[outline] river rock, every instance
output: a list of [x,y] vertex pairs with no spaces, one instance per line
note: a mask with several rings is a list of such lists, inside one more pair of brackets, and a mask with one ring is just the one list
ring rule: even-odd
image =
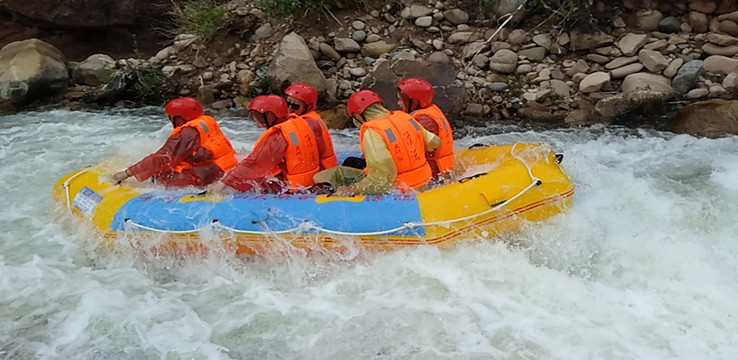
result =
[[109,56],[104,54],[93,54],[86,59],[75,66],[73,70],[73,79],[79,84],[92,86],[96,86],[107,83],[111,80],[112,75],[115,71],[115,60]]
[[706,58],[703,64],[705,71],[718,74],[728,74],[734,72],[738,72],[738,59],[729,58],[724,56],[714,55]]
[[610,81],[610,74],[603,72],[596,72],[586,76],[579,84],[579,91],[586,93],[595,92],[600,90],[606,83]]
[[702,50],[709,55],[720,55],[729,57],[738,54],[738,45],[722,46],[715,44],[711,43],[707,43],[702,46]]
[[362,56],[369,57],[378,58],[384,54],[388,53],[395,49],[396,45],[395,44],[387,43],[383,41],[379,41],[363,45],[361,49]]
[[491,57],[490,62],[490,69],[501,73],[508,74],[513,73],[516,69],[518,57],[516,53],[510,50],[504,49],[497,52]]
[[640,71],[644,68],[644,65],[640,63],[633,63],[625,66],[614,69],[610,71],[610,74],[613,79],[620,79],[632,74],[636,73]]
[[570,43],[572,51],[588,50],[595,49],[612,43],[614,38],[610,35],[601,31],[589,32],[572,31],[570,35],[571,39]]
[[304,82],[313,85],[319,93],[324,93],[328,90],[328,85],[325,77],[322,72],[318,67],[307,45],[302,37],[293,32],[283,38],[271,63],[268,71],[269,75],[270,87],[274,93],[279,93],[290,84],[298,82]]
[[64,54],[57,48],[47,43],[37,39],[30,39],[11,43],[0,49],[0,99],[5,101],[12,106],[33,101],[42,97],[47,98],[51,96],[60,98],[67,89],[69,80],[69,75]]
[[622,51],[623,55],[628,56],[632,56],[636,54],[648,41],[648,36],[645,34],[637,34],[629,33],[622,37],[617,43],[618,48]]
[[697,81],[698,77],[703,69],[703,61],[699,60],[692,60],[682,66],[672,80],[672,86],[679,94],[684,94],[693,89]]
[[648,50],[644,49],[639,52],[639,60],[650,72],[657,73],[668,67],[669,61],[664,55],[659,52],[652,50]]
[[691,104],[682,109],[674,115],[670,122],[670,131],[677,133],[681,133],[712,138],[723,136],[728,134],[733,135],[738,135],[738,100],[711,99]]
[[654,92],[659,92],[671,95],[675,93],[674,89],[670,86],[670,80],[660,75],[647,73],[635,73],[625,77],[620,90],[625,93],[640,91],[644,90]]

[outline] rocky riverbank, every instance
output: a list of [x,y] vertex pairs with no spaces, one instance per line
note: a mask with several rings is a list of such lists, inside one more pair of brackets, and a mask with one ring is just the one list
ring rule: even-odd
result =
[[[380,94],[389,106],[396,104],[395,84],[404,77],[423,77],[436,87],[436,102],[458,125],[491,121],[547,127],[568,127],[600,123],[652,128],[712,137],[738,133],[738,101],[733,100],[738,92],[738,13],[735,0],[616,2],[559,1],[561,8],[533,8],[524,1],[491,1],[484,6],[461,1],[373,1],[357,8],[333,9],[301,19],[279,20],[268,17],[248,0],[234,0],[222,5],[226,11],[224,25],[211,40],[192,34],[180,34],[153,56],[116,58],[98,53],[78,62],[67,61],[64,51],[42,41],[28,39],[8,44],[0,50],[0,106],[13,111],[49,101],[72,108],[141,104],[183,95],[195,96],[214,111],[241,111],[253,96],[271,92],[280,93],[288,84],[299,81],[312,83],[321,93],[321,102],[331,127],[342,128],[349,122],[341,103],[360,88],[369,88]],[[567,17],[563,11],[577,14],[578,18]]]

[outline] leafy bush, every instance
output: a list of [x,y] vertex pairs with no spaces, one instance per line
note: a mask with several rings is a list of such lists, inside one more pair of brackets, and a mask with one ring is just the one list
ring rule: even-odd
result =
[[215,0],[189,0],[182,5],[172,2],[173,7],[168,13],[172,18],[174,28],[172,31],[174,35],[186,33],[200,35],[205,42],[214,35],[225,23],[225,19],[226,9],[218,4]]
[[138,67],[133,69],[132,75],[134,81],[131,87],[131,97],[138,102],[143,103],[154,104],[161,103],[165,96],[164,92],[165,86],[165,82],[162,75],[155,70],[149,67]]

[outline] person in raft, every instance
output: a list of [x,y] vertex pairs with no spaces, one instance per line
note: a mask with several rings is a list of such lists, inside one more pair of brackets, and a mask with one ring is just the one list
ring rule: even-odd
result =
[[286,101],[281,97],[274,94],[255,97],[249,105],[250,117],[262,128],[266,129],[254,145],[253,151],[222,179],[208,190],[209,195],[221,193],[228,187],[240,192],[277,193],[288,192],[301,192],[314,185],[313,175],[320,170],[320,159],[325,157],[326,148],[321,136],[322,128],[316,120],[305,119],[296,115],[288,115]]
[[191,186],[204,187],[220,179],[225,173],[237,164],[236,153],[228,139],[222,131],[214,118],[204,115],[202,106],[197,100],[191,97],[184,97],[171,100],[164,109],[174,129],[164,144],[159,150],[124,170],[113,174],[113,181],[120,182],[132,176],[139,181],[144,181],[151,178],[157,183],[170,187],[180,187]]
[[434,90],[431,84],[424,80],[416,78],[408,78],[403,80],[399,83],[397,88],[398,104],[401,110],[412,115],[414,119],[426,129],[437,136],[441,139],[441,146],[436,149],[427,155],[428,162],[432,169],[434,178],[440,174],[445,174],[451,172],[454,167],[454,159],[453,136],[451,127],[446,117],[443,113],[432,101],[434,94]]
[[320,161],[321,169],[333,168],[338,165],[331,137],[328,128],[320,115],[315,110],[317,109],[318,93],[314,87],[305,83],[295,83],[285,89],[286,101],[289,113],[300,116],[308,120],[317,122],[321,128],[320,136],[325,146],[325,150],[321,155]]
[[389,111],[384,107],[382,99],[375,93],[369,90],[360,90],[349,98],[347,105],[348,111],[355,125],[360,128],[360,145],[366,162],[365,177],[352,185],[338,187],[335,194],[339,196],[352,196],[358,194],[376,194],[385,193],[395,187],[403,191],[418,190],[425,186],[431,179],[432,171],[426,159],[425,154],[440,146],[441,140],[418,124],[409,114],[401,111]]

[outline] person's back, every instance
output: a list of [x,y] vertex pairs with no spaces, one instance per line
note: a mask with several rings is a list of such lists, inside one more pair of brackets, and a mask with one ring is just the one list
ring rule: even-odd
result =
[[213,118],[204,114],[200,103],[194,98],[186,97],[172,100],[166,105],[165,110],[174,128],[164,145],[155,153],[148,156],[125,170],[112,175],[115,181],[122,181],[133,175],[138,181],[144,181],[152,177],[157,183],[170,187],[197,186],[206,186],[216,181],[227,171],[236,165],[235,151],[230,142]]
[[241,192],[297,192],[314,185],[313,175],[320,170],[319,148],[321,143],[316,137],[314,127],[307,120],[295,115],[288,115],[286,101],[275,94],[256,97],[248,106],[251,117],[259,127],[266,129],[256,142],[251,153],[226,175],[223,180],[210,189],[208,193],[219,193],[227,186]]
[[318,94],[314,87],[305,83],[296,83],[289,86],[285,91],[287,97],[286,101],[290,113],[301,116],[312,123],[316,121],[321,131],[315,131],[316,136],[319,137],[323,144],[320,154],[320,159],[321,169],[325,169],[337,166],[338,164],[329,130],[321,116],[316,112],[317,106]]
[[367,176],[350,186],[342,186],[335,192],[341,196],[354,195],[360,193],[368,194],[385,193],[395,186],[403,191],[421,188],[431,180],[431,171],[424,154],[440,145],[440,139],[423,128],[408,114],[399,111],[391,112],[383,106],[383,102],[376,93],[368,90],[360,90],[349,99],[347,106],[355,125],[360,128],[360,143],[367,165],[365,171]]
[[287,147],[283,155],[283,159],[278,166],[284,178],[288,183],[288,186],[294,189],[308,187],[314,185],[313,177],[320,169],[319,147],[316,138],[315,130],[311,126],[306,119],[299,116],[291,115],[284,121],[268,129],[257,141],[253,148],[258,147],[263,139],[270,137],[272,132],[279,132],[287,142]]
[[428,160],[432,167],[434,176],[452,171],[454,167],[455,157],[454,159],[453,138],[452,129],[446,117],[440,109],[436,105],[432,103],[434,92],[432,85],[426,81],[416,78],[409,78],[402,81],[398,84],[398,103],[403,111],[410,113],[425,129],[438,136],[443,144],[432,152],[428,154]]
[[421,187],[428,183],[432,176],[432,171],[425,157],[425,142],[423,138],[422,128],[409,114],[399,111],[393,111],[388,115],[370,120],[362,124],[360,132],[360,143],[364,144],[364,135],[369,128],[381,136],[394,161],[397,171],[394,184],[398,189],[413,189]]

